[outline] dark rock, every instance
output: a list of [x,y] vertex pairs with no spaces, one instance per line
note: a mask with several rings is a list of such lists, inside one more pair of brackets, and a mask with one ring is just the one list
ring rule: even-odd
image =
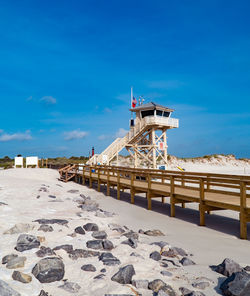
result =
[[102,273],[106,272],[106,269],[104,268],[99,271]]
[[55,224],[64,225],[68,224],[68,221],[64,219],[38,219],[33,222],[38,222],[40,224]]
[[120,268],[118,272],[112,276],[111,280],[114,281],[115,281],[121,284],[130,284],[132,279],[133,275],[135,275],[135,271],[133,265],[128,265],[121,268]]
[[136,248],[137,246],[137,241],[133,238],[129,238],[129,239],[122,242],[122,244],[126,244],[133,248]]
[[141,229],[139,229],[138,232],[140,234],[144,234],[144,231]]
[[43,290],[41,290],[39,295],[37,296],[52,296],[47,293],[49,292],[46,292]]
[[57,254],[51,249],[52,248],[42,246],[41,245],[40,250],[37,251],[36,254],[38,257],[52,256]]
[[37,191],[44,192],[48,192],[48,189],[46,187],[42,187]]
[[98,256],[101,254],[99,252],[87,250],[81,249],[76,249],[69,252],[68,251],[69,255],[69,259],[70,258],[73,260],[77,260],[79,258],[86,258]]
[[103,249],[103,241],[101,240],[90,240],[92,241],[87,241],[86,245],[88,248],[95,249]]
[[195,288],[204,290],[205,288],[209,287],[210,283],[209,285],[209,282],[201,281],[203,282],[196,282],[192,283],[192,286]]
[[148,287],[149,281],[147,280],[132,280],[132,285],[138,289],[148,289]]
[[82,209],[84,211],[91,212],[95,212],[100,209],[97,207],[99,206],[98,203],[97,203],[94,201],[87,199],[83,202],[85,203],[78,206],[78,207]]
[[86,234],[85,233],[85,229],[84,231],[83,227],[79,226],[77,227],[76,227],[74,231],[76,231],[74,232],[82,235]]
[[183,256],[187,256],[188,255],[183,249],[175,247],[174,247],[172,248],[171,248],[167,251],[162,252],[162,256],[171,257]]
[[190,259],[186,257],[183,257],[179,262],[184,266],[193,265],[197,264]]
[[131,238],[135,240],[138,240],[139,236],[138,233],[137,233],[133,231],[129,231],[129,232],[122,234],[129,239],[131,239]]
[[167,285],[166,285],[158,292],[158,296],[177,296],[177,295],[171,286]]
[[234,273],[230,276],[221,284],[220,289],[222,290],[223,294],[223,295],[230,296],[246,296],[250,295],[250,276],[247,272],[243,271],[239,272]]
[[39,227],[38,231],[51,232],[54,230],[53,227],[47,224],[43,224]]
[[166,276],[171,277],[172,275],[173,274],[167,271],[164,270],[160,272],[163,276]]
[[91,264],[86,264],[88,265],[84,265],[80,268],[84,271],[86,271],[95,272],[96,270],[96,268]]
[[54,195],[48,195],[49,198],[51,198],[55,199],[57,197]]
[[106,239],[107,237],[107,235],[105,231],[95,231],[92,233],[92,237],[94,237],[96,239]]
[[151,253],[149,257],[154,260],[157,261],[161,260],[161,256],[159,252],[155,251]]
[[164,234],[159,230],[148,230],[144,232],[145,235],[152,236],[164,236]]
[[10,254],[5,256],[2,258],[2,264],[6,264],[7,263],[11,260],[18,257],[18,255],[14,254]]
[[121,263],[119,259],[118,260],[115,256],[114,257],[112,253],[103,253],[99,256],[99,260],[103,262],[104,265],[110,266],[119,265]]
[[191,293],[192,291],[187,288],[183,287],[180,287],[179,290],[180,291],[182,296],[185,296]]
[[157,292],[162,289],[162,288],[166,286],[166,282],[165,284],[162,280],[159,279],[155,279],[157,280],[154,280],[150,282],[149,281],[148,288],[148,289],[153,290],[151,291]]
[[108,240],[104,240],[102,243],[104,251],[105,250],[111,250],[115,247],[114,246],[112,242]]
[[20,294],[11,288],[7,283],[2,280],[0,280],[0,295],[3,296],[21,296],[21,294]]
[[94,279],[101,279],[105,277],[105,274],[100,274],[96,276],[95,275]]
[[207,296],[205,294],[199,291],[193,291],[188,294],[185,294],[185,296]]
[[97,224],[93,223],[88,223],[84,225],[83,224],[83,228],[87,231],[99,231],[99,228]]
[[42,283],[48,283],[56,281],[60,281],[64,276],[64,264],[62,260],[58,258],[54,257],[50,257],[42,259],[34,266],[32,270],[32,274]]
[[25,257],[15,257],[11,259],[7,262],[6,267],[6,268],[11,269],[21,268],[24,267],[26,259],[28,258]]
[[32,277],[30,275],[26,274],[23,273],[18,271],[14,271],[12,274],[12,278],[17,281],[24,283],[30,283],[32,281]]
[[58,288],[60,288],[70,293],[77,293],[81,288],[81,286],[76,283],[72,282],[68,282],[68,281],[66,282],[62,285],[58,286]]
[[72,189],[67,191],[69,193],[78,193],[80,191],[78,190]]
[[227,276],[227,277],[232,275],[233,273],[242,271],[242,267],[237,263],[231,259],[227,258],[222,262],[222,263],[216,266],[217,265],[213,265],[209,267],[214,271],[224,275]]
[[141,255],[135,252],[133,252],[129,255],[132,256],[138,257],[142,259],[143,259],[145,258]]
[[66,245],[61,245],[54,248],[53,247],[53,251],[56,251],[62,249],[68,253],[71,253],[73,250],[73,246],[68,244],[64,244]]
[[245,271],[250,272],[250,266],[246,266],[244,269]]

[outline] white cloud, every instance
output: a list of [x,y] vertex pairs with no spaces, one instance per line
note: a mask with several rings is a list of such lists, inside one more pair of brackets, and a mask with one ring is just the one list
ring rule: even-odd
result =
[[125,136],[128,132],[128,131],[122,128],[121,128],[116,132],[115,136],[121,138]]
[[45,96],[41,98],[40,101],[41,102],[42,102],[48,105],[53,105],[57,103],[57,102],[56,98],[55,98],[51,96]]
[[64,139],[67,140],[81,139],[87,136],[88,133],[84,131],[76,130],[72,130],[74,131],[65,132],[64,135]]
[[17,140],[20,141],[27,140],[31,140],[32,138],[32,137],[29,130],[28,130],[24,133],[17,133],[11,134],[5,133],[1,134],[0,138],[0,142],[5,142]]

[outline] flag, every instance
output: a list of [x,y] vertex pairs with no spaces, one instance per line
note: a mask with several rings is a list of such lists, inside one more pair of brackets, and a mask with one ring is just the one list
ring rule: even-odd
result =
[[135,97],[133,95],[132,104],[132,108],[135,108],[137,103],[137,101]]

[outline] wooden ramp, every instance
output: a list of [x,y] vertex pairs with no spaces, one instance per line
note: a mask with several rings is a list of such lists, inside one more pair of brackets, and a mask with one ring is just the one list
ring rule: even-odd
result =
[[66,182],[74,177],[74,180],[83,184],[88,180],[89,186],[93,187],[93,182],[97,183],[97,190],[100,191],[101,185],[106,185],[107,195],[110,195],[110,188],[113,187],[117,192],[117,199],[120,199],[120,192],[126,189],[130,190],[131,199],[131,203],[135,203],[135,193],[146,193],[147,205],[150,211],[152,208],[152,198],[160,198],[164,204],[166,196],[170,198],[171,217],[175,217],[175,208],[178,204],[185,208],[185,203],[196,203],[199,205],[200,219],[200,225],[205,227],[205,214],[212,211],[225,210],[231,210],[239,212],[240,228],[240,237],[247,240],[247,222],[250,222],[250,176],[231,175],[169,171],[165,171],[149,169],[138,169],[109,166],[81,166],[75,165],[65,167],[59,171],[62,179]]

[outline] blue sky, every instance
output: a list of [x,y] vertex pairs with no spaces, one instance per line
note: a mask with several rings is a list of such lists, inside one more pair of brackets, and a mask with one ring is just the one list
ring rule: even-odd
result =
[[173,117],[180,118],[180,129],[170,130],[168,136],[169,154],[185,157],[217,153],[232,153],[239,157],[250,157],[250,1],[215,0],[205,1],[135,1],[79,1],[23,1],[1,1],[0,22],[0,156],[21,154],[45,157],[80,155],[87,155],[93,145],[99,153],[118,135],[128,130],[130,89],[133,84],[135,96],[144,95],[147,101],[153,101],[176,109]]

